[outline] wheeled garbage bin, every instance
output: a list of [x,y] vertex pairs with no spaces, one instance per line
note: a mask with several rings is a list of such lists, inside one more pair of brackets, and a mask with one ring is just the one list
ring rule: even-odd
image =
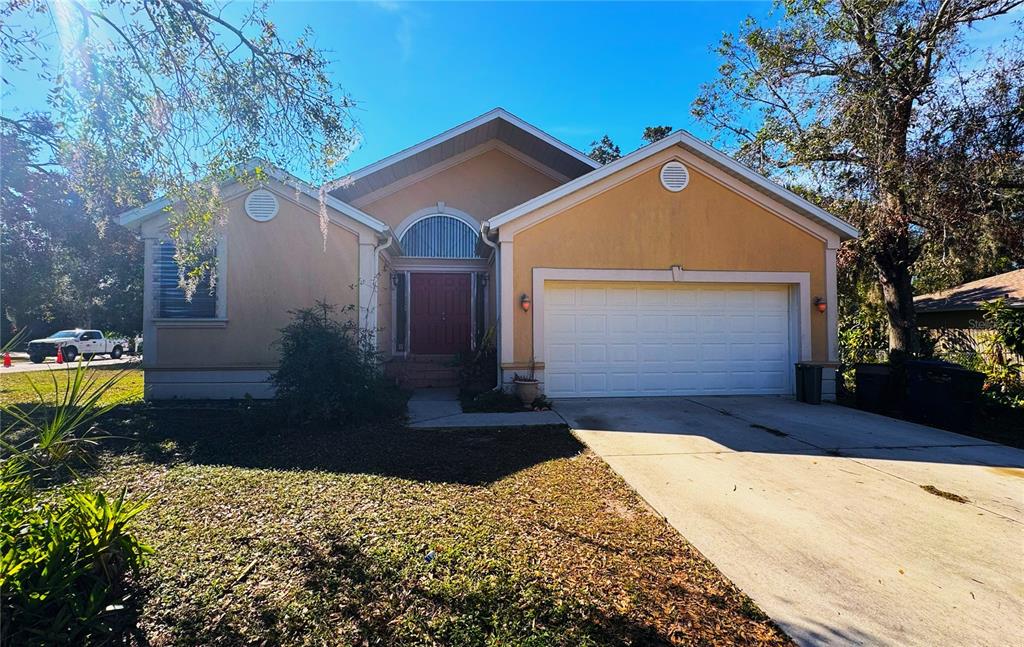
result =
[[952,363],[934,360],[911,360],[906,362],[906,414],[914,420],[952,431],[969,431],[972,427],[977,405],[980,399],[985,377],[983,373],[973,371]]
[[810,404],[821,404],[822,394],[822,366],[818,364],[800,363],[795,364],[796,390],[796,400]]
[[886,364],[857,363],[855,369],[856,405],[859,409],[880,413],[888,413],[894,402],[899,400],[892,394],[892,368]]

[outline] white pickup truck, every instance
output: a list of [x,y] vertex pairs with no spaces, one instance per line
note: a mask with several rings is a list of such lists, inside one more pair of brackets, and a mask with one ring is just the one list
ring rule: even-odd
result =
[[46,357],[57,356],[57,350],[61,349],[65,361],[72,362],[81,354],[87,361],[98,355],[108,355],[112,359],[118,359],[122,356],[127,345],[126,340],[105,338],[102,332],[97,330],[88,330],[77,329],[59,331],[43,339],[32,340],[28,344],[28,352],[32,363],[42,363]]

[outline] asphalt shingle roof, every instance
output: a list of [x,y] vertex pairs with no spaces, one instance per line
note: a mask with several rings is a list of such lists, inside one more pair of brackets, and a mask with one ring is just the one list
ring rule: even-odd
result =
[[935,312],[979,309],[981,303],[1003,297],[1007,298],[1007,304],[1013,307],[1024,307],[1024,269],[1020,269],[970,282],[941,291],[915,297],[915,309],[919,312]]

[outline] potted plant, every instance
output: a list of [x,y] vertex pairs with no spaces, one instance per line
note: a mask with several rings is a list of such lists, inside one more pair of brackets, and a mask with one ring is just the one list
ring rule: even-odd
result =
[[535,377],[535,362],[531,359],[528,372],[525,376],[514,374],[513,381],[515,387],[515,391],[517,396],[523,404],[528,406],[532,404],[539,394],[539,382]]

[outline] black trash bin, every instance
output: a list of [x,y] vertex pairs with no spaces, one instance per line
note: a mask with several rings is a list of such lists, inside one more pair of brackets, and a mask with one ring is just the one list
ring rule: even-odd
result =
[[797,363],[795,366],[796,388],[796,397],[798,401],[813,404],[821,404],[822,386],[822,366],[820,365],[805,363]]
[[906,362],[906,414],[914,420],[952,431],[969,431],[972,427],[976,409],[981,396],[985,377],[983,373],[975,372],[958,365],[936,360],[911,360]]
[[886,364],[857,363],[855,367],[856,403],[857,408],[878,413],[885,413],[889,411],[893,402],[892,391],[892,367]]

